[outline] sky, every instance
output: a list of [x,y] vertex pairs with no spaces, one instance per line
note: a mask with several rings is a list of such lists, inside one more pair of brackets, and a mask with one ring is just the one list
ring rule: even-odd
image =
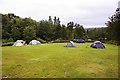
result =
[[23,18],[27,17],[31,17],[33,19],[37,21],[44,20],[48,20],[48,17],[51,16],[53,20],[54,16],[55,16],[60,18],[61,24],[65,24],[65,26],[68,22],[73,21],[74,23],[78,23],[84,27],[86,28],[93,27],[103,27],[107,26],[105,24],[109,19],[107,18],[114,14],[118,6],[118,1],[120,0],[0,0],[0,13],[6,14],[9,13],[14,13],[14,14]]

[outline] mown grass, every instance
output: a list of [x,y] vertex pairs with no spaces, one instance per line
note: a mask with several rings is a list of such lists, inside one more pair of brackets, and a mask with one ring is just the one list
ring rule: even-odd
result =
[[73,48],[63,47],[65,43],[56,43],[54,44],[49,44],[33,45],[29,45],[18,47],[8,46],[10,47],[2,47],[2,75],[3,77],[16,78],[117,78],[118,76],[118,46],[107,44],[105,44],[106,48],[107,49],[96,49],[89,47],[91,43],[79,44],[76,43],[78,47],[77,48]]

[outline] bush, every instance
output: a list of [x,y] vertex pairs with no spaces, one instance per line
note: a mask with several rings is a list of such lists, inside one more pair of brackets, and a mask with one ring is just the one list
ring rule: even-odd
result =
[[46,43],[48,42],[40,38],[38,38],[36,39],[42,43]]
[[77,39],[74,39],[71,41],[76,42],[77,42]]
[[13,38],[8,38],[10,39],[2,39],[2,43],[4,43],[13,42]]
[[63,43],[68,42],[68,40],[64,40],[61,38],[59,38],[51,42],[56,43]]
[[2,46],[11,46],[15,43],[13,42],[10,42],[6,43],[2,43]]
[[2,39],[2,43],[7,43],[7,39]]
[[111,40],[106,42],[106,43],[110,44],[119,45],[119,41]]
[[2,39],[2,46],[12,46],[14,44],[13,39],[14,38],[10,38],[8,39]]

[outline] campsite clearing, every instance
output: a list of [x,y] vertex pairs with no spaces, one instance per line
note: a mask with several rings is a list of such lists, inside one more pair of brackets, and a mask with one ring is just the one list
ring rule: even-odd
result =
[[83,44],[76,43],[78,47],[77,48],[71,47],[62,47],[67,43],[52,43],[54,44],[49,44],[33,45],[17,46],[19,47],[14,46],[10,46],[2,47],[2,75],[3,77],[14,78],[117,78],[118,76],[118,46],[107,44],[105,44],[106,48],[104,49],[98,49],[92,48],[90,47],[91,43],[87,43]]

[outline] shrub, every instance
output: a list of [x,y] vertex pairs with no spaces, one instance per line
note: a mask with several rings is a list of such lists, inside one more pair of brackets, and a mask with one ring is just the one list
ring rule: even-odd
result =
[[76,42],[77,42],[77,39],[74,39],[71,41]]
[[10,42],[6,43],[2,43],[2,46],[11,46],[15,43],[13,42]]
[[2,39],[2,43],[4,43],[13,42],[13,38],[8,38],[10,39]]
[[38,38],[36,39],[42,43],[46,43],[48,42],[40,38]]
[[10,38],[8,39],[2,39],[2,46],[12,46],[14,44],[13,39],[14,38]]
[[54,39],[53,43],[63,43],[68,42],[68,40],[64,40],[61,38],[59,38],[55,40]]
[[108,41],[105,43],[117,45],[119,44],[119,41],[111,40],[109,41]]

